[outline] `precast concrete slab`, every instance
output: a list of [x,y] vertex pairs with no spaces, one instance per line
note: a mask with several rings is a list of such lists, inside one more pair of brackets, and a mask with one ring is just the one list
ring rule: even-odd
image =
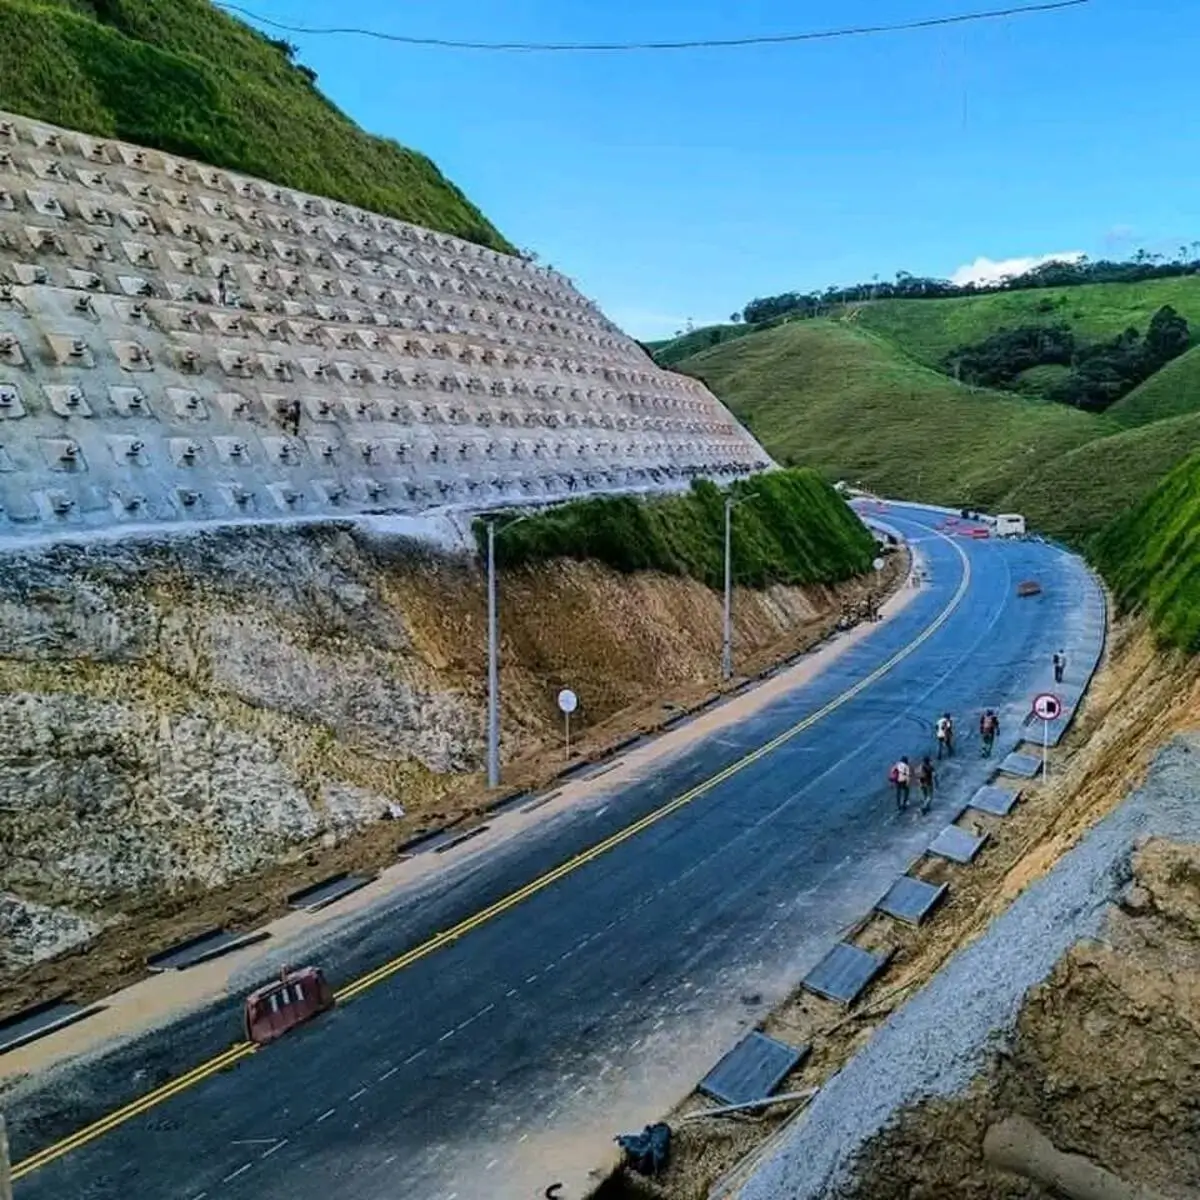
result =
[[216,928],[171,946],[146,958],[147,968],[153,972],[186,969],[248,945],[267,939],[271,935],[265,930],[257,930],[244,933],[238,933]]
[[1041,756],[1013,751],[1000,763],[1000,770],[1024,778],[1033,778],[1041,771]]
[[987,839],[987,834],[973,834],[956,825],[950,825],[941,831],[928,848],[928,853],[963,865],[971,863]]
[[481,825],[471,829],[462,831],[433,847],[434,853],[440,854],[448,851],[483,834],[490,828],[486,825]]
[[55,999],[25,1008],[0,1022],[0,1054],[8,1052],[74,1023],[102,1010],[103,1004],[80,1005],[61,998]]
[[373,873],[356,873],[342,872],[288,895],[287,902],[289,908],[315,912],[328,906],[372,882],[377,876]]
[[802,986],[815,994],[847,1006],[851,1005],[888,963],[889,954],[869,952],[849,943],[842,942],[834,946],[829,952],[803,979]]
[[971,798],[968,807],[1000,817],[1007,816],[1015,805],[1020,795],[1019,791],[1014,792],[996,785],[985,785],[977,790]]
[[934,885],[903,874],[894,882],[887,892],[875,905],[876,910],[910,925],[919,925],[947,892],[947,885]]
[[735,1045],[712,1069],[698,1085],[700,1091],[723,1104],[742,1104],[765,1098],[771,1095],[787,1075],[807,1057],[812,1048],[807,1044],[797,1048],[757,1032],[752,1032]]

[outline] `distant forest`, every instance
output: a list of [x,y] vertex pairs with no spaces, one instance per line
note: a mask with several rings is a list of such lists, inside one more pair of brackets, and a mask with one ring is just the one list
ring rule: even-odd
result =
[[957,285],[947,280],[918,276],[902,271],[891,281],[879,279],[843,287],[832,286],[818,292],[789,292],[750,301],[741,312],[731,315],[731,322],[757,325],[787,317],[809,318],[824,315],[837,306],[880,299],[934,299],[981,295],[1005,291],[1072,286],[1096,283],[1124,283],[1200,274],[1200,244],[1199,240],[1181,248],[1173,260],[1140,249],[1131,260],[1120,261],[1080,259],[1076,262],[1051,262],[991,285]]

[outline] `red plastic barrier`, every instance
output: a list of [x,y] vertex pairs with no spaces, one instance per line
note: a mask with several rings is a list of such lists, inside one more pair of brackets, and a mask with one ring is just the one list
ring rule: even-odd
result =
[[970,536],[975,539],[988,539],[990,536],[990,530],[986,528],[977,528],[970,531]]

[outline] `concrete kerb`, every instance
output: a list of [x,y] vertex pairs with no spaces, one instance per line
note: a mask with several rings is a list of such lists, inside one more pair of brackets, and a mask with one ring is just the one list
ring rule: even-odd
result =
[[72,1003],[69,993],[61,993],[46,1000],[25,1007],[0,1020],[0,1054],[13,1050],[103,1010],[103,1004],[79,1005]]

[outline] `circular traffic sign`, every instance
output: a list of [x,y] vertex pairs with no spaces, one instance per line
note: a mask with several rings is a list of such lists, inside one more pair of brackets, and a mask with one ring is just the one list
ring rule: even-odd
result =
[[1053,721],[1061,715],[1063,706],[1061,700],[1056,695],[1049,693],[1043,693],[1036,696],[1033,703],[1033,712],[1036,717],[1045,721]]
[[578,699],[575,693],[569,689],[562,689],[557,696],[557,703],[559,708],[563,713],[568,715],[574,712],[578,706]]
[[873,561],[873,569],[878,572],[884,568],[885,564],[884,559],[880,557],[876,557]]

